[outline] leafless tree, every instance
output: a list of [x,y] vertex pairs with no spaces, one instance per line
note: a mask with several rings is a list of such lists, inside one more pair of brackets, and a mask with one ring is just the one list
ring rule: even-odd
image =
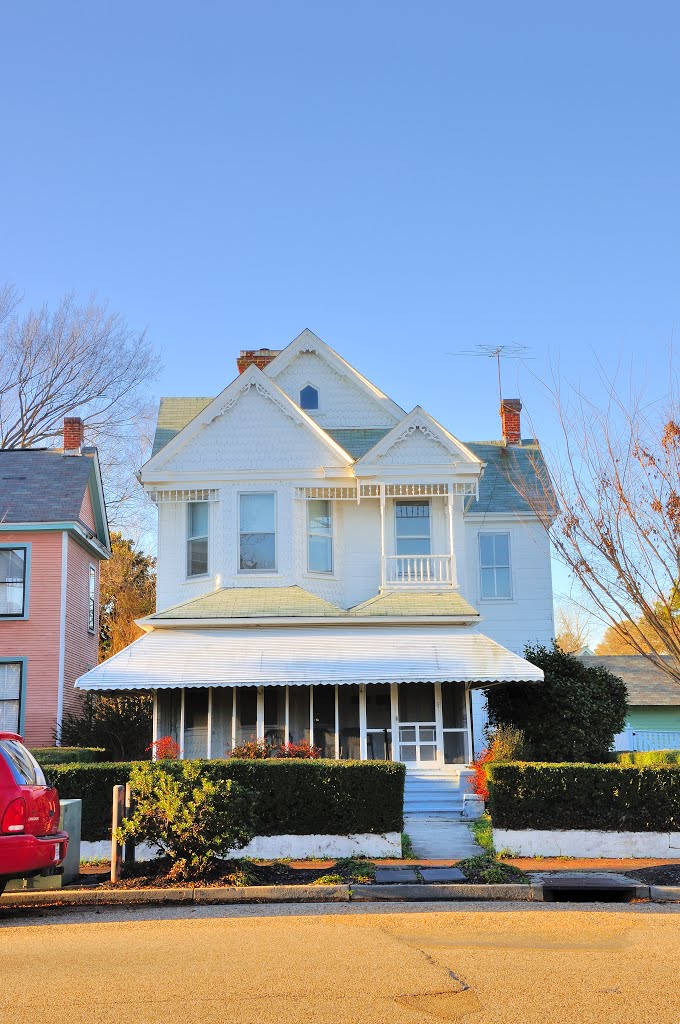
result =
[[673,385],[663,401],[646,401],[643,390],[618,388],[615,380],[604,378],[607,399],[602,407],[577,389],[559,382],[549,388],[559,428],[558,450],[546,454],[550,477],[540,454],[528,453],[536,471],[532,482],[509,470],[511,479],[549,531],[554,550],[580,586],[589,607],[633,648],[680,684],[680,630],[678,592],[680,569],[680,418]]
[[158,359],[144,333],[130,329],[122,316],[92,298],[84,305],[79,305],[72,294],[64,297],[55,309],[21,310],[21,298],[11,285],[0,289],[0,449],[48,446],[59,442],[65,415],[80,415],[85,422],[87,443],[98,446],[105,481],[108,513],[113,524],[131,529],[130,519],[138,516],[143,497],[133,475],[147,454],[150,425],[150,397],[147,390],[158,373]]

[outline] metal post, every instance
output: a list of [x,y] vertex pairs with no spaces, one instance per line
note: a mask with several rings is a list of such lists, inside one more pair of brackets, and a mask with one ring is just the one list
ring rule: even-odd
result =
[[[124,862],[127,866],[135,863],[135,843],[133,839],[127,839],[124,845]],[[132,814],[132,799],[130,782],[125,785],[124,808],[124,816],[127,820]]]
[[121,876],[122,860],[122,847],[116,838],[116,831],[122,824],[124,815],[125,799],[125,786],[121,785],[115,785],[113,789],[112,823],[111,842],[111,882],[118,882]]

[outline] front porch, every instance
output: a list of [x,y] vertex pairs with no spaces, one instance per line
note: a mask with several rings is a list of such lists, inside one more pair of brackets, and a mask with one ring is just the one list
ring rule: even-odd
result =
[[171,735],[179,745],[182,758],[217,758],[228,756],[235,747],[250,739],[266,740],[274,744],[307,742],[319,748],[323,757],[338,759],[360,759],[399,760],[416,769],[442,769],[447,765],[467,765],[472,757],[472,721],[469,685],[461,682],[405,682],[397,683],[281,685],[244,685],[158,689],[154,691],[154,738]]

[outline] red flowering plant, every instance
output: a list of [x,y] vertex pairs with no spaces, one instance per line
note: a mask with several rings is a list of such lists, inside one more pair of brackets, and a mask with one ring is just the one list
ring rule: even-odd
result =
[[252,737],[250,739],[234,746],[231,750],[228,756],[233,758],[248,759],[265,759],[274,756],[277,747],[266,740],[258,740]]
[[180,754],[180,745],[170,736],[164,736],[151,743],[146,749],[151,753],[154,760],[174,760],[178,758]]
[[284,758],[317,759],[321,757],[321,748],[313,746],[307,741],[300,741],[298,742],[290,742],[281,744],[277,752],[277,756]]
[[475,771],[474,792],[487,802],[489,796],[486,767],[490,761],[511,761],[521,759],[524,745],[524,733],[510,725],[499,726],[493,733],[487,733],[489,745],[472,763],[472,767]]
[[472,763],[471,766],[475,772],[475,776],[473,786],[474,793],[484,799],[484,801],[488,800],[489,795],[485,765],[494,758],[491,750],[485,749],[480,754]]

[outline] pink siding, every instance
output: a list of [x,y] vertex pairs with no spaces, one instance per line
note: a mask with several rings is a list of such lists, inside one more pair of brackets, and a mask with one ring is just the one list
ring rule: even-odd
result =
[[60,636],[60,605],[62,532],[3,532],[1,536],[2,543],[30,544],[30,580],[28,620],[0,619],[0,658],[23,657],[28,659],[26,669],[25,735],[30,746],[51,745],[56,718]]
[[96,526],[89,484],[85,491],[80,511],[80,519],[94,532],[96,532]]
[[[99,563],[97,558],[86,551],[70,537],[68,544],[68,570],[65,648],[64,690],[63,707],[64,711],[78,711],[82,701],[82,692],[74,690],[74,682],[78,677],[98,664],[98,641]],[[89,571],[90,565],[94,566],[96,583],[95,598],[96,604],[94,633],[88,632],[88,615]]]

